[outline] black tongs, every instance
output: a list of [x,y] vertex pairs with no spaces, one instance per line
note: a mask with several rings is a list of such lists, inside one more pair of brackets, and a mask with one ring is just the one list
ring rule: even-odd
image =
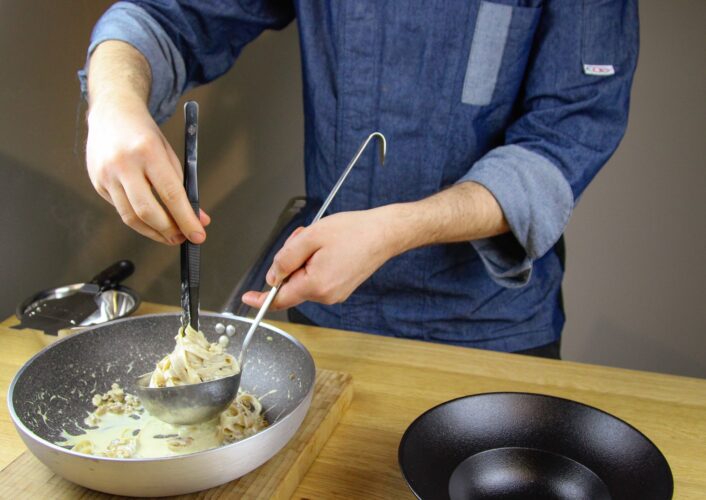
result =
[[[182,309],[181,322],[184,329],[189,324],[194,330],[199,330],[199,296],[200,274],[200,245],[194,244],[187,240],[181,244],[181,301]],[[198,129],[198,117],[199,105],[194,101],[189,101],[184,105],[185,123],[184,189],[197,218],[200,212],[198,190],[197,167]]]

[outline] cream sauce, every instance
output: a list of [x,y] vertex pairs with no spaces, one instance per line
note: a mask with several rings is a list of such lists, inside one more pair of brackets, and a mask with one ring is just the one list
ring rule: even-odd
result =
[[110,390],[103,394],[95,394],[91,400],[96,409],[84,419],[85,432],[75,436],[62,430],[62,440],[56,443],[78,452],[90,455],[118,458],[149,458],[175,456],[202,451],[240,440],[258,432],[267,426],[260,400],[251,394],[242,391],[226,410],[210,421],[194,425],[178,425],[166,423],[149,414],[136,396],[126,393],[117,384],[113,384]]
[[64,440],[57,445],[76,447],[75,451],[98,456],[110,456],[115,454],[116,448],[123,446],[127,456],[117,456],[121,458],[148,458],[165,457],[192,453],[217,447],[223,444],[219,436],[219,425],[218,418],[196,425],[173,425],[162,421],[151,415],[146,410],[142,413],[123,414],[107,413],[101,417],[97,427],[89,429],[83,434],[74,436],[65,432],[61,433]]

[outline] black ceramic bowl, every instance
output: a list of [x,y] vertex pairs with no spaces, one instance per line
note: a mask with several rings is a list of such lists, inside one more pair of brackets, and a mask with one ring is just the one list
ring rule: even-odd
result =
[[399,463],[406,481],[415,495],[422,499],[560,499],[664,500],[672,498],[673,482],[670,468],[663,455],[649,439],[629,424],[596,408],[561,398],[529,393],[488,393],[459,398],[434,407],[417,418],[404,433],[399,449]]

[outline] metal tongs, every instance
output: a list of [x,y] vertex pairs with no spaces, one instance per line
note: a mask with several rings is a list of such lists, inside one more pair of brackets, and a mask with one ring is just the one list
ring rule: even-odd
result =
[[[180,261],[181,269],[181,304],[182,308],[181,321],[184,330],[189,324],[194,330],[199,331],[199,300],[200,278],[200,245],[192,243],[187,239],[180,246],[181,257]],[[189,101],[184,105],[185,121],[185,151],[183,179],[184,187],[191,206],[197,218],[200,214],[197,168],[198,142],[198,117],[199,107],[195,101]]]
[[[240,379],[240,373],[207,382],[169,387],[149,387],[152,371],[137,378],[136,391],[146,409],[153,415],[166,422],[174,424],[191,424],[209,420],[225,409],[237,395]],[[199,330],[200,245],[187,241],[181,244],[181,324],[184,329],[189,325],[195,330]],[[190,203],[197,217],[200,209],[199,204],[197,168],[198,138],[198,104],[192,100],[184,105],[185,128],[184,187]]]
[[[146,409],[153,415],[162,420],[174,424],[193,424],[209,420],[225,410],[237,395],[244,366],[248,347],[253,335],[273,301],[282,283],[272,287],[251,325],[244,339],[238,359],[239,373],[211,381],[194,384],[160,388],[148,388],[151,373],[140,376],[137,383],[137,393]],[[182,246],[182,324],[185,328],[187,324],[198,330],[199,251],[199,246],[186,242]],[[199,210],[196,189],[196,139],[198,107],[193,101],[185,105],[186,127],[186,147],[184,180],[187,193],[197,215]],[[361,145],[351,161],[345,169],[314,218],[312,224],[318,221],[323,215],[350,172],[357,162],[371,140],[377,136],[380,141],[380,161],[383,165],[386,153],[386,139],[380,132],[373,132]]]

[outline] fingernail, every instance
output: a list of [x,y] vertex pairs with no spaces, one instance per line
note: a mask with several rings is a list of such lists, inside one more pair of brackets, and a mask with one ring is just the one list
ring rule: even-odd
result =
[[266,280],[269,285],[273,285],[275,280],[275,273],[273,270],[269,270],[266,276]]
[[189,234],[189,240],[195,243],[199,243],[203,241],[205,239],[205,235],[201,232],[193,232]]

